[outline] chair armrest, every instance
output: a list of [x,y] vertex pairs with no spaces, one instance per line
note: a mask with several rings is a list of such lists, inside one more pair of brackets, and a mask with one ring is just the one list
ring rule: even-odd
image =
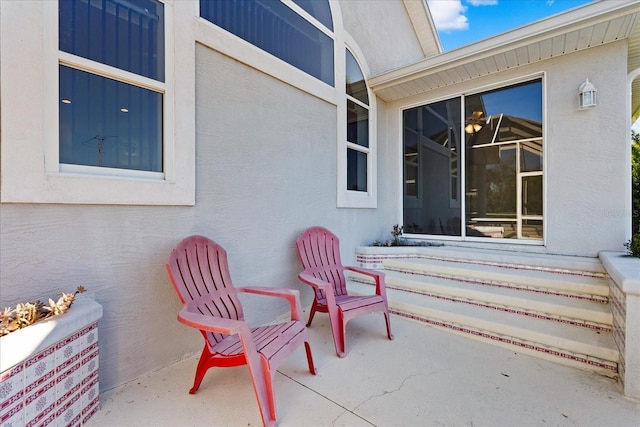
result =
[[244,287],[236,288],[238,292],[243,292],[256,294],[270,296],[282,297],[288,299],[292,297],[296,298],[299,297],[299,291],[294,289],[279,288],[267,287],[253,286]]
[[238,334],[249,369],[253,378],[255,390],[261,410],[266,407],[269,401],[266,384],[261,386],[256,385],[256,379],[261,379],[265,378],[265,369],[255,345],[249,325],[244,321],[220,318],[189,311],[189,305],[182,309],[178,315],[178,321],[184,324],[201,330],[229,335]]
[[310,274],[305,272],[301,272],[298,276],[299,280],[308,285],[312,287],[316,290],[321,290],[324,294],[329,312],[329,315],[336,319],[338,315],[338,309],[336,304],[334,292],[332,284],[315,277]]
[[294,289],[252,286],[250,287],[244,287],[236,288],[238,292],[241,292],[266,296],[285,298],[289,303],[291,311],[291,320],[300,320],[301,308],[299,295],[299,291]]
[[375,278],[380,277],[384,278],[385,277],[385,273],[380,271],[375,270],[366,268],[351,266],[345,266],[345,269],[351,271],[365,275],[369,276],[375,279]]
[[298,276],[299,280],[306,284],[311,286],[315,289],[322,290],[325,294],[329,293],[333,293],[332,290],[331,284],[315,277],[310,274],[305,272],[301,272]]
[[248,329],[248,325],[244,321],[220,318],[193,312],[186,307],[179,312],[178,317],[179,322],[197,329],[221,334],[230,335],[241,333],[245,328]]
[[376,290],[376,294],[379,295],[385,296],[386,294],[385,277],[385,273],[375,270],[365,268],[350,266],[345,266],[345,269],[351,271],[364,275],[371,277],[375,280]]

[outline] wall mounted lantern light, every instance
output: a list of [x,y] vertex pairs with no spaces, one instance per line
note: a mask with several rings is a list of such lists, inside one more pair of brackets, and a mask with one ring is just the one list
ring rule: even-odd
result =
[[597,104],[597,97],[596,99],[597,90],[593,84],[587,79],[579,86],[579,108],[583,109],[596,106]]

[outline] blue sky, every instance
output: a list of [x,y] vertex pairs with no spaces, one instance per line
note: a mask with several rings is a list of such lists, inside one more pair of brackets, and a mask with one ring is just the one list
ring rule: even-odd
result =
[[525,25],[539,20],[592,2],[594,0],[427,0],[444,51],[448,51]]

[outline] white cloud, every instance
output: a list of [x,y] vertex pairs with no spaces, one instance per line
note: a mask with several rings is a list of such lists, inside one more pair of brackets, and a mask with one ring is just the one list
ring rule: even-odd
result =
[[[473,6],[487,6],[496,5],[498,4],[498,0],[467,0],[467,2]],[[547,0],[550,1],[554,1],[552,0]]]
[[[468,19],[465,13],[467,10],[467,6],[463,5],[462,0],[427,0],[428,5],[436,27],[439,31],[462,30],[467,30],[469,27]],[[474,7],[481,6],[492,6],[498,4],[498,0],[466,0],[465,2]]]
[[437,29],[441,31],[454,30],[464,30],[468,29],[468,20],[464,13],[466,11],[466,7],[462,5],[461,0],[427,0],[428,6]]

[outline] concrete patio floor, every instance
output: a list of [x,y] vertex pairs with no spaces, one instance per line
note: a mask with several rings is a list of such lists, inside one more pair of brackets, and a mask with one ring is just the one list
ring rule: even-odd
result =
[[[625,398],[614,380],[592,373],[546,361],[446,332],[396,316],[391,317],[395,341],[387,340],[382,314],[374,314],[350,321],[347,328],[347,357],[340,360],[335,354],[326,315],[318,314],[309,330],[313,354],[318,373],[315,377],[308,373],[304,348],[298,349],[275,375],[275,390],[279,427],[322,426],[526,426],[640,426],[640,402]],[[262,424],[246,367],[210,369],[195,396],[189,394],[198,357],[194,356],[154,373],[102,394],[101,409],[88,423],[89,427],[114,426],[258,426]],[[194,331],[194,340],[201,340],[199,334]]]

